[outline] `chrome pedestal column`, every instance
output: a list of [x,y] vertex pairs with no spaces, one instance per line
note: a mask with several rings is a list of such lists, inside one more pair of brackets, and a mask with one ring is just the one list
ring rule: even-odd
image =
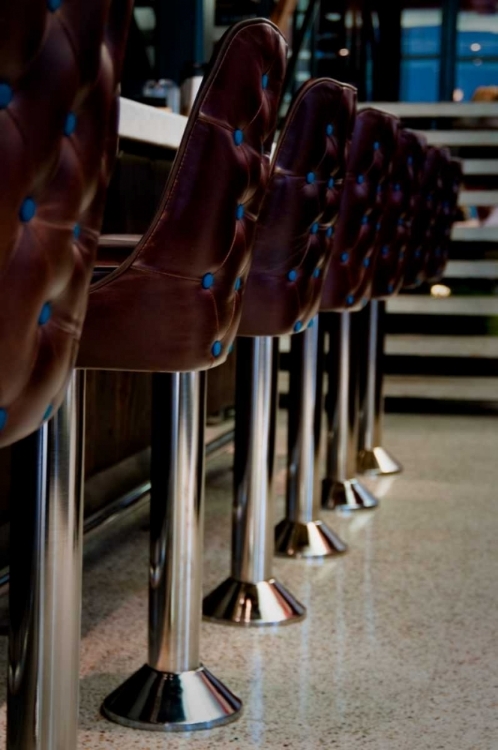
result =
[[385,303],[374,299],[369,306],[368,339],[368,346],[366,360],[362,365],[363,372],[360,410],[361,414],[359,439],[358,470],[360,474],[383,475],[395,474],[402,471],[402,467],[381,445],[382,440],[383,396],[383,375],[382,366],[384,350],[384,330],[381,319],[384,317]]
[[305,609],[272,575],[274,543],[273,477],[275,445],[278,362],[278,341],[268,337],[240,338],[237,345],[236,425],[235,435],[234,496],[232,542],[232,575],[204,599],[203,612],[207,619],[234,625],[250,626],[283,624],[298,621],[304,617]]
[[82,489],[84,418],[84,374],[74,373],[63,404],[53,418],[36,433],[15,446],[13,450],[13,468],[14,486],[11,503],[10,556],[10,585],[9,594],[10,616],[7,716],[7,750],[76,750],[78,722],[83,510]]
[[315,404],[318,399],[322,402],[322,384],[317,382],[317,370],[321,375],[321,369],[318,365],[319,339],[318,316],[304,333],[292,336],[291,351],[288,422],[288,457],[286,491],[286,516],[275,528],[276,553],[283,556],[319,558],[333,556],[345,552],[347,548],[344,542],[319,518],[321,497],[319,468],[321,419],[315,419]]
[[241,702],[201,664],[199,654],[202,598],[204,486],[205,373],[154,374],[151,486],[149,613],[149,661],[105,700],[102,709],[106,717],[120,724],[133,728],[162,731],[181,731],[208,728],[227,723],[235,719],[241,710]]
[[368,489],[355,478],[356,470],[359,420],[358,362],[356,341],[352,342],[352,313],[329,313],[327,319],[331,323],[330,332],[330,350],[327,357],[329,382],[326,406],[328,425],[326,476],[322,485],[322,506],[329,509],[346,508],[352,511],[375,508],[379,502]]

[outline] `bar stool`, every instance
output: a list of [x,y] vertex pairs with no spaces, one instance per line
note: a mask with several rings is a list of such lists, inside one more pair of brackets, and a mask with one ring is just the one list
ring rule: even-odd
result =
[[426,260],[425,275],[429,283],[435,283],[442,278],[448,259],[451,240],[451,230],[457,214],[459,190],[463,179],[463,170],[461,161],[457,159],[452,159],[442,166],[440,200],[438,215],[434,229],[433,251]]
[[[275,152],[269,186],[258,224],[254,248],[254,259],[247,285],[238,340],[233,514],[231,575],[204,599],[203,612],[206,619],[244,626],[274,625],[300,621],[306,610],[283,585],[273,577],[274,523],[273,477],[276,422],[278,361],[278,337],[287,334],[300,334],[314,323],[329,257],[329,239],[332,234],[342,185],[344,152],[354,117],[356,93],[352,88],[328,79],[317,79],[302,86],[290,108]],[[343,552],[344,544],[323,524],[317,523],[323,548]]]
[[[326,476],[322,484],[322,506],[331,509],[339,507],[355,510],[377,507],[378,501],[356,478],[359,410],[357,342],[352,343],[354,312],[361,310],[370,293],[377,235],[381,228],[381,221],[386,199],[386,185],[396,147],[398,127],[398,119],[377,109],[366,108],[358,114],[347,164],[347,173],[341,201],[339,219],[333,245],[331,265],[325,281],[320,311],[333,314],[321,316],[323,326],[328,329],[330,344],[327,366],[328,380],[327,416],[328,434]],[[321,423],[321,401],[316,401],[316,425]]]
[[419,188],[420,175],[424,162],[427,145],[425,137],[405,129],[400,129],[390,180],[387,201],[378,237],[371,298],[368,308],[368,332],[366,344],[362,351],[362,361],[360,367],[360,416],[358,470],[359,474],[383,475],[394,474],[402,471],[402,467],[382,446],[383,386],[384,327],[385,301],[398,293],[402,285],[414,204]]
[[2,3],[0,30],[0,158],[3,178],[0,182],[0,341],[0,447],[22,440],[13,448],[13,487],[10,508],[10,619],[7,718],[7,746],[9,750],[77,749],[81,580],[82,504],[76,489],[81,483],[81,468],[70,462],[66,447],[74,448],[79,436],[68,424],[76,408],[76,382],[71,378],[86,308],[88,291],[117,136],[118,87],[132,3],[128,0],[76,0],[70,3],[21,0],[15,3]]
[[112,269],[112,261],[100,264],[98,281],[92,286],[78,364],[82,368],[154,371],[152,443],[149,601],[149,654],[147,663],[104,700],[102,711],[107,718],[128,727],[160,731],[179,731],[213,727],[235,719],[241,710],[241,701],[200,663],[200,646],[204,488],[205,370],[226,360],[239,324],[242,297],[250,264],[255,225],[269,175],[269,157],[285,70],[286,44],[278,29],[269,21],[255,19],[234,26],[222,39],[197,97],[155,220],[134,251],[119,267]]

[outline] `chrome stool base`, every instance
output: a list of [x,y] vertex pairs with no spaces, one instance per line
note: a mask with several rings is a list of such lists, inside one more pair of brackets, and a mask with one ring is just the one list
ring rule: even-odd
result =
[[339,508],[344,510],[357,511],[375,509],[379,504],[378,499],[361,483],[356,478],[342,482],[330,482],[326,479],[323,484],[322,507],[332,510]]
[[236,719],[241,712],[242,702],[202,665],[199,669],[178,674],[157,671],[145,665],[103,701],[102,714],[111,721],[130,728],[162,732],[174,732],[207,729],[226,724]]
[[277,555],[281,556],[299,558],[320,558],[336,556],[347,552],[347,545],[321,520],[305,523],[292,521],[284,518],[277,526],[275,530],[275,550]]
[[397,474],[403,471],[402,465],[382,447],[376,447],[371,450],[362,450],[358,455],[358,471],[360,474],[378,476]]
[[256,583],[243,582],[230,577],[219,586],[204,599],[203,608],[203,614],[205,619],[215,622],[244,627],[280,625],[290,624],[302,620],[306,615],[306,610],[283,585],[273,578]]

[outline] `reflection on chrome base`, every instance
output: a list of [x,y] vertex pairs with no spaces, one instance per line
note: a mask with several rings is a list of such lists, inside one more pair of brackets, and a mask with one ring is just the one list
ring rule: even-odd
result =
[[124,726],[137,729],[168,732],[207,729],[229,723],[237,718],[242,708],[242,702],[204,667],[179,674],[158,672],[146,664],[103,701],[102,712],[104,716],[112,721]]
[[387,475],[401,473],[403,469],[402,465],[393,458],[386,450],[381,447],[376,447],[371,450],[363,450],[358,453],[358,473],[366,475]]
[[285,518],[277,526],[275,530],[275,550],[277,555],[290,557],[309,558],[317,558],[330,557],[345,553],[348,546],[321,520],[305,523],[295,522]]
[[357,479],[347,480],[344,482],[331,481],[326,479],[323,483],[322,506],[327,509],[334,509],[338,508],[354,511],[372,509],[378,506],[379,502],[377,498],[362,484]]
[[304,619],[306,610],[283,585],[274,579],[257,583],[250,583],[228,578],[204,599],[203,608],[204,619],[231,625],[248,626],[285,625]]

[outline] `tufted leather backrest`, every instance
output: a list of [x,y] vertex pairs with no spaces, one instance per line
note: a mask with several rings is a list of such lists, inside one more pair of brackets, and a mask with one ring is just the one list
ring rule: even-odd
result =
[[332,251],[331,262],[324,286],[321,307],[322,311],[358,310],[363,305],[372,274],[372,258],[386,194],[386,184],[395,150],[399,123],[396,117],[372,108],[366,108],[358,114],[348,158],[346,178],[341,198],[339,217],[335,234],[332,240]]
[[271,177],[256,230],[253,261],[246,288],[239,336],[275,336],[301,331],[317,313],[324,276],[330,259],[328,238],[336,221],[345,171],[346,148],[351,138],[356,112],[356,89],[329,79],[317,79],[302,86],[291,105],[274,154]]
[[420,177],[424,162],[427,143],[424,137],[406,129],[399,129],[397,145],[387,189],[387,197],[374,252],[374,266],[371,298],[378,299],[394,295],[400,290],[403,282],[406,259],[406,248],[409,240],[415,195],[419,192]]
[[429,282],[438,281],[443,275],[448,259],[451,240],[451,232],[453,224],[456,219],[458,206],[458,196],[463,177],[462,162],[457,159],[451,159],[443,165],[441,172],[441,185],[439,205],[436,220],[433,231],[431,250],[426,258],[425,275]]
[[35,0],[0,1],[0,162],[3,176],[0,185],[0,387],[0,447],[16,441],[38,428],[60,405],[75,358],[86,307],[87,294],[102,217],[104,197],[116,143],[117,121],[117,91],[131,7],[129,0]]
[[450,153],[448,149],[436,147],[428,147],[426,157],[421,176],[419,193],[416,197],[409,241],[406,251],[406,262],[403,283],[403,288],[413,288],[418,286],[425,280],[427,259],[433,247],[434,239],[434,233],[440,205],[442,185],[442,171],[444,167],[450,160]]
[[78,365],[86,368],[182,372],[206,369],[225,360],[237,331],[241,312],[242,296],[250,263],[254,229],[269,175],[269,161],[286,62],[286,44],[278,29],[269,21],[258,19],[239,23],[226,33],[218,48],[194,106],[154,221],[130,257],[119,267],[92,286]]

